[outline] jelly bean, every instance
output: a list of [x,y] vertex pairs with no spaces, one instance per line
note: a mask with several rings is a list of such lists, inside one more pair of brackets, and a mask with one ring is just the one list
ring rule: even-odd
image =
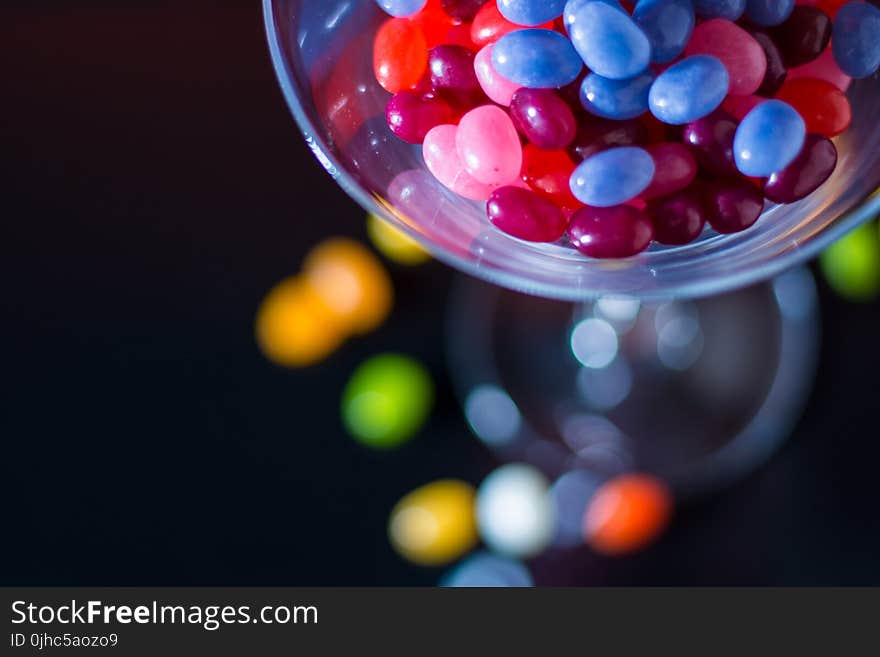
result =
[[473,54],[477,52],[480,48],[473,41],[471,37],[471,28],[469,24],[465,23],[461,23],[451,27],[448,32],[445,38],[445,45],[450,46],[460,46],[466,49]]
[[655,174],[649,186],[640,196],[644,199],[652,199],[672,194],[686,188],[693,182],[697,175],[698,168],[696,160],[689,147],[679,143],[667,142],[647,146],[646,150],[651,156],[655,165]]
[[492,62],[497,72],[506,78],[523,86],[535,88],[556,88],[564,86],[575,80],[582,70],[583,65],[571,42],[563,35],[551,30],[529,28],[508,33],[502,37],[495,43],[492,53]]
[[578,20],[583,6],[591,2],[602,2],[615,9],[629,15],[629,12],[623,8],[621,4],[616,0],[568,0],[565,5],[562,18],[562,23],[566,32],[570,35]]
[[456,136],[458,129],[456,125],[440,125],[428,132],[423,143],[423,157],[427,167],[437,180],[449,189],[466,198],[481,201],[486,201],[496,186],[487,185],[476,180],[467,172],[458,154],[456,144]]
[[608,208],[584,207],[574,213],[569,224],[569,236],[573,246],[580,252],[592,258],[625,258],[638,254],[646,249],[653,238],[653,226],[650,219],[646,213],[630,205],[620,205]]
[[432,86],[440,96],[457,106],[468,109],[485,101],[486,97],[481,87],[476,74],[473,53],[461,46],[443,45],[433,48],[429,53],[429,58],[428,62]]
[[606,118],[621,120],[636,118],[648,111],[648,101],[649,91],[655,76],[649,71],[627,80],[613,80],[591,73],[585,77],[582,84],[580,100],[583,107],[592,114]]
[[482,7],[489,2],[494,2],[494,0],[442,0],[442,6],[447,13],[454,18],[463,21],[471,21]]
[[575,140],[568,150],[572,158],[577,161],[582,161],[598,153],[611,148],[622,146],[636,146],[646,144],[649,136],[645,125],[638,120],[617,121],[598,118],[588,121],[582,121],[579,125]]
[[806,127],[803,119],[791,105],[778,100],[767,100],[756,107],[744,118],[737,129],[734,141],[734,152],[737,168],[747,176],[763,177],[785,168],[796,158],[803,146],[806,134]]
[[692,190],[684,190],[661,199],[650,204],[649,211],[653,224],[655,241],[668,245],[683,245],[694,241],[702,232],[706,223],[706,219],[701,192]]
[[554,203],[565,211],[570,213],[582,205],[573,195],[570,188],[570,179],[576,165],[564,150],[550,151],[542,150],[533,145],[527,144],[523,151],[523,164],[521,172],[521,178],[530,188]]
[[441,0],[429,0],[424,8],[417,14],[409,19],[420,28],[425,36],[428,48],[447,43],[450,31],[456,24],[455,20],[442,9]]
[[742,231],[750,227],[757,221],[764,209],[764,199],[762,194],[754,185],[747,181],[729,179],[709,183],[704,190],[703,199],[707,221],[718,233],[729,234]]
[[580,164],[572,174],[570,183],[572,192],[583,204],[599,207],[607,207],[617,205],[633,199],[644,191],[652,181],[655,171],[654,161],[647,151],[639,147],[618,147],[594,155]]
[[652,86],[649,95],[649,105],[652,112],[657,118],[667,123],[679,125],[694,121],[709,114],[719,107],[728,92],[730,79],[727,71],[721,61],[714,57],[705,55],[696,55],[685,59],[672,66],[659,75]]
[[522,148],[519,136],[508,114],[497,106],[488,105],[471,110],[461,119],[456,136],[457,151],[467,171],[477,180],[483,183],[493,185],[507,185],[519,176],[522,163]]
[[826,13],[830,17],[834,19],[839,9],[850,0],[819,0],[818,2],[802,3],[805,4],[809,4],[814,5]]
[[764,27],[778,25],[784,22],[791,14],[795,4],[795,0],[747,0],[746,5],[746,16],[755,24]]
[[722,109],[738,120],[741,120],[759,104],[767,99],[756,95],[739,96],[729,95],[722,104]]
[[666,63],[671,61],[683,52],[692,34],[695,24],[694,8],[690,0],[638,0],[633,12],[633,20],[644,31],[650,42],[652,50],[652,61],[656,63]]
[[555,19],[562,15],[567,0],[545,0],[541,1],[529,0],[497,0],[498,9],[506,19],[518,25],[529,26],[536,26]]
[[585,63],[594,72],[609,79],[626,79],[637,75],[646,69],[651,59],[651,45],[649,39],[638,25],[623,11],[602,2],[575,3],[570,15],[566,13],[571,41]]
[[711,55],[720,60],[727,70],[730,80],[729,93],[737,95],[748,95],[756,92],[763,82],[767,68],[767,59],[763,49],[751,35],[736,24],[724,19],[713,19],[704,22],[695,28],[693,36],[686,49],[686,55]]
[[[490,1],[483,6],[474,18],[471,27],[471,37],[474,43],[481,47],[494,42],[506,34],[521,29],[523,27],[507,20],[500,12],[497,3]],[[553,22],[550,21],[538,27],[545,29],[553,29]]]
[[815,191],[830,178],[837,164],[838,158],[837,150],[833,143],[826,137],[810,134],[807,138],[801,153],[788,167],[771,175],[764,186],[764,194],[770,200],[776,203],[791,203],[801,200]]
[[487,214],[491,223],[504,232],[520,239],[535,242],[553,242],[561,238],[568,226],[562,211],[553,203],[532,191],[508,186],[494,190],[487,203]]
[[474,61],[476,75],[482,89],[491,100],[503,106],[509,106],[513,95],[522,86],[509,80],[496,71],[492,62],[493,44],[489,44],[481,49],[477,54]]
[[849,128],[852,120],[851,107],[846,95],[832,84],[824,80],[802,79],[795,79],[785,83],[778,93],[777,98],[790,104],[804,119],[807,131],[831,138],[841,134]]
[[577,124],[571,108],[551,90],[522,88],[515,92],[510,102],[510,114],[516,128],[534,145],[542,149],[555,150],[565,148],[571,144],[576,134]]
[[386,108],[386,119],[389,127],[396,136],[405,141],[415,144],[421,144],[429,131],[438,125],[451,123],[455,117],[452,108],[443,100],[434,96],[410,91],[403,91],[394,95],[389,101]]
[[846,92],[849,88],[853,79],[844,73],[840,68],[837,63],[834,56],[832,47],[830,45],[817,59],[803,66],[789,70],[788,79],[794,79],[809,78],[825,80],[833,84],[842,91]]
[[753,39],[760,45],[764,52],[767,65],[765,74],[760,86],[755,93],[760,96],[773,97],[787,78],[788,70],[783,60],[783,56],[774,40],[768,32],[759,28],[753,28],[748,31]]
[[739,20],[745,12],[746,6],[746,0],[694,0],[695,13],[703,19],[721,18],[732,21]]
[[377,4],[388,14],[395,17],[409,17],[415,15],[424,8],[427,0],[376,0]]
[[841,70],[852,78],[859,79],[872,75],[880,66],[880,10],[869,3],[854,0],[842,6],[834,19],[832,45],[834,56]]
[[738,175],[733,149],[734,139],[738,124],[731,116],[721,109],[707,116],[689,124],[683,130],[683,141],[691,146],[701,167],[714,174],[722,176],[734,176]]
[[427,43],[424,34],[416,24],[406,19],[393,18],[382,24],[375,37],[373,56],[374,72],[377,80],[383,88],[392,93],[407,89],[417,84],[426,71],[428,59]]
[[789,68],[804,65],[814,60],[823,52],[830,42],[832,30],[832,21],[826,14],[818,8],[800,5],[795,7],[790,17],[782,24],[772,29],[772,35],[783,56],[785,64]]

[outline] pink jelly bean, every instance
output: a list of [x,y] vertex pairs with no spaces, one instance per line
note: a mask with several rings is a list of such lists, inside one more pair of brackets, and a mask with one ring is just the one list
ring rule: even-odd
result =
[[513,95],[521,86],[498,74],[492,64],[492,44],[488,44],[481,49],[475,57],[474,64],[477,78],[484,92],[492,101],[504,106],[509,106]]
[[768,99],[763,97],[752,95],[743,96],[729,95],[722,104],[722,109],[738,120],[740,121],[759,104]]
[[697,175],[698,167],[696,160],[690,149],[682,143],[667,142],[652,145],[645,148],[655,162],[655,175],[648,188],[639,197],[643,199],[653,199],[669,195],[686,188],[693,182]]
[[475,180],[466,170],[458,154],[456,146],[456,136],[459,129],[454,125],[445,124],[436,127],[429,131],[425,137],[423,145],[423,157],[428,168],[435,178],[448,188],[460,195],[473,200],[486,201],[495,187]]
[[456,140],[457,152],[468,173],[479,182],[489,185],[505,185],[512,182],[519,177],[523,157],[520,139],[511,119],[506,111],[494,105],[485,105],[472,110],[463,116],[459,124]]
[[712,19],[702,23],[695,28],[686,49],[686,56],[702,54],[716,57],[723,63],[730,76],[730,84],[729,93],[737,95],[753,94],[762,85],[767,69],[767,60],[763,48],[750,34],[729,20],[721,19]]
[[824,80],[834,85],[843,92],[847,91],[852,81],[853,80],[841,70],[837,64],[830,45],[829,45],[818,58],[807,64],[789,70],[787,79],[811,78]]

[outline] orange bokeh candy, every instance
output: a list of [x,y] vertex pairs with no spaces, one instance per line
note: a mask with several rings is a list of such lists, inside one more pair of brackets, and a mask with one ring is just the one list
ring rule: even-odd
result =
[[672,496],[667,486],[661,481],[648,475],[630,474],[615,478],[603,485],[596,493],[588,505],[584,518],[584,539],[598,552],[608,555],[620,555],[638,550],[646,546],[659,536],[668,524],[672,511]]
[[412,20],[401,18],[393,18],[386,21],[379,29],[374,40],[373,54],[374,72],[377,80],[383,88],[392,93],[408,89],[420,82],[427,68],[428,58],[428,46],[424,33],[418,24]]
[[789,104],[796,109],[805,121],[807,132],[832,138],[845,132],[850,126],[852,119],[851,107],[846,95],[832,83],[821,79],[801,78],[786,81],[777,94],[777,98]]

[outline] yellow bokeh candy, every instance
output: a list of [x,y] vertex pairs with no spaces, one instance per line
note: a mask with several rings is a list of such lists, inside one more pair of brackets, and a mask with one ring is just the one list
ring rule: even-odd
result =
[[335,238],[326,241],[316,247],[307,257],[303,267],[303,273],[326,307],[328,313],[351,333],[364,333],[372,331],[382,324],[390,312],[393,301],[393,290],[390,278],[382,264],[372,252],[357,242],[342,238]]
[[430,260],[430,254],[414,240],[406,234],[388,222],[371,213],[367,217],[367,231],[370,239],[375,248],[392,261],[402,265],[412,266],[422,264]]
[[394,548],[401,556],[414,563],[426,566],[438,566],[447,564],[459,558],[476,546],[478,539],[474,507],[476,491],[469,484],[454,480],[441,480],[426,485],[408,494],[396,505],[391,514],[389,525],[389,537]]

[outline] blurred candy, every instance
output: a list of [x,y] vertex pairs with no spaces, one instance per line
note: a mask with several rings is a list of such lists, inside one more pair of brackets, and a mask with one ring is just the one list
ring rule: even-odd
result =
[[423,366],[408,357],[394,354],[384,354],[370,359],[359,366],[350,379],[344,390],[342,401],[342,418],[347,429],[353,437],[366,446],[379,449],[388,449],[396,447],[407,441],[419,430],[426,420],[433,404],[434,388],[430,376]]
[[785,102],[792,106],[804,120],[807,132],[818,134],[831,138],[840,135],[848,129],[852,120],[852,110],[847,96],[834,85],[824,80],[804,79],[794,79],[786,82],[778,92],[777,99]]
[[633,11],[633,20],[644,32],[650,41],[652,49],[652,61],[656,63],[668,63],[681,54],[691,37],[695,24],[694,8],[690,0],[638,0]]
[[770,200],[776,203],[791,203],[801,200],[819,188],[832,175],[838,160],[838,154],[835,146],[828,138],[817,135],[808,135],[804,146],[798,157],[785,169],[770,176],[764,187],[764,194]]
[[649,186],[639,195],[644,199],[651,199],[666,196],[686,188],[693,182],[697,175],[697,162],[689,147],[680,143],[668,142],[647,145],[646,150],[653,159],[655,166],[655,174]]
[[[523,28],[522,26],[511,22],[505,18],[499,10],[497,2],[491,1],[483,5],[474,18],[471,28],[471,37],[475,44],[481,47],[495,42],[503,35]],[[550,21],[545,24],[539,26],[545,29],[552,29],[554,24]]]
[[784,22],[791,14],[795,5],[795,0],[747,0],[746,5],[746,16],[755,24],[763,27],[779,25]]
[[396,136],[405,141],[415,144],[421,144],[429,131],[438,125],[452,123],[454,116],[452,108],[443,100],[433,95],[412,91],[403,91],[394,95],[389,101],[386,108],[386,119],[389,127]]
[[452,480],[441,480],[423,486],[410,493],[398,502],[392,511],[389,523],[389,538],[396,551],[410,562],[425,566],[444,565],[460,557],[475,547],[478,540],[474,507],[475,501],[475,491],[468,483]]
[[411,88],[421,80],[427,68],[428,58],[428,47],[426,39],[420,27],[414,22],[400,18],[392,18],[385,22],[378,31],[374,42],[373,59],[375,77],[382,87],[393,94]]
[[487,105],[471,110],[461,120],[455,137],[457,151],[462,163],[469,174],[479,182],[490,185],[506,185],[518,178],[522,163],[522,147],[518,134],[509,116],[505,111],[494,105]]
[[584,518],[584,535],[586,540],[596,551],[606,555],[620,555],[640,550],[654,541],[667,526],[672,513],[672,496],[667,486],[659,480],[647,475],[633,474],[618,477],[603,485],[590,502]]
[[645,149],[638,147],[620,147],[604,151],[592,156],[577,166],[571,177],[571,191],[582,203],[597,207],[609,207],[631,200],[643,192],[649,185],[654,177],[655,169],[654,161]]
[[745,11],[746,5],[746,0],[694,0],[694,7],[698,16],[705,19],[718,18],[723,18],[732,21],[736,21],[742,16]]
[[539,148],[550,150],[563,149],[570,145],[576,134],[576,120],[570,107],[553,90],[522,88],[513,94],[510,105],[510,115],[516,128],[533,144]]
[[806,134],[806,128],[803,118],[787,103],[777,100],[769,100],[760,104],[744,118],[737,129],[734,141],[734,155],[738,169],[747,176],[760,177],[767,176],[788,166],[799,154],[803,146]]
[[409,266],[422,264],[430,260],[431,256],[420,244],[389,222],[382,219],[373,214],[367,214],[367,229],[368,235],[374,247],[390,260],[399,264]]
[[493,44],[489,44],[481,49],[477,54],[475,60],[475,72],[482,89],[491,100],[503,106],[509,106],[513,95],[522,86],[504,77],[496,71],[492,62]]
[[854,0],[843,5],[838,11],[834,19],[832,45],[834,55],[837,63],[843,72],[853,78],[859,79],[872,75],[880,66],[880,10],[869,3]]
[[618,120],[633,119],[647,112],[649,103],[649,91],[654,79],[654,74],[649,71],[625,80],[613,80],[591,73],[584,78],[581,88],[580,95],[581,104],[586,110],[595,115],[606,118]]
[[573,3],[571,9],[566,10],[566,21],[572,43],[589,69],[604,77],[612,79],[624,79],[632,77],[642,72],[647,68],[651,58],[651,45],[647,36],[629,15],[617,8],[603,2],[587,2],[585,3]]
[[391,310],[393,299],[393,287],[389,276],[382,264],[371,251],[353,240],[338,238],[325,241],[310,252],[303,265],[303,272],[312,287],[323,301],[337,323],[353,333],[364,333],[374,330],[384,322]]
[[672,245],[681,245],[690,243],[702,233],[707,220],[702,197],[699,191],[685,190],[656,201],[649,206],[649,212],[654,226],[654,240],[661,244]]
[[525,26],[534,26],[550,21],[562,15],[567,0],[497,0],[497,6],[501,14],[508,20],[518,25]]
[[569,235],[574,247],[583,254],[595,258],[625,258],[638,254],[646,249],[653,238],[653,227],[649,218],[643,211],[628,205],[619,205],[608,208],[586,207],[579,210],[572,216],[569,226]]
[[761,191],[747,181],[731,179],[716,181],[708,184],[704,190],[703,199],[707,220],[716,231],[723,234],[729,234],[742,231],[752,226],[758,219],[763,211],[765,202]]
[[582,470],[572,470],[563,475],[553,483],[550,493],[556,507],[557,523],[557,532],[553,544],[560,547],[574,547],[583,545],[583,520],[585,512],[590,500],[601,485],[601,481],[596,474]]
[[553,504],[548,492],[548,483],[542,474],[533,467],[522,464],[510,464],[497,469],[482,482],[477,492],[477,516],[480,533],[485,543],[493,550],[508,556],[525,558],[537,555],[549,545],[555,532],[555,517]]
[[494,190],[487,203],[487,214],[492,224],[504,232],[520,239],[535,242],[553,242],[561,238],[567,226],[566,219],[562,212],[555,204],[532,191],[508,186]]
[[397,17],[408,17],[420,12],[426,3],[426,0],[376,0],[377,4],[385,11],[392,16]]
[[825,49],[829,43],[832,31],[832,22],[828,15],[818,8],[800,5],[795,7],[791,15],[785,22],[773,29],[772,34],[782,54],[787,67],[797,67],[808,63],[816,59]]
[[878,239],[877,227],[872,221],[859,227],[827,248],[820,257],[820,264],[825,278],[831,287],[841,296],[854,301],[869,301],[880,297],[880,239]]
[[496,71],[506,78],[522,86],[533,88],[557,88],[567,85],[577,78],[582,69],[583,65],[571,42],[563,35],[551,30],[531,28],[510,32],[499,39],[494,45],[492,52],[492,63]]
[[750,34],[733,22],[723,19],[712,19],[702,23],[695,28],[692,37],[685,50],[687,56],[700,55],[707,55],[715,57],[723,64],[729,75],[729,94],[744,95],[755,93],[764,80],[767,69],[767,60],[764,50]]
[[478,181],[467,172],[457,150],[456,139],[458,128],[454,125],[440,125],[430,131],[425,138],[422,151],[424,160],[428,169],[436,179],[449,189],[468,199],[483,201],[487,200],[495,186],[485,184]]
[[738,176],[733,150],[734,139],[738,124],[730,115],[723,111],[719,110],[707,116],[685,126],[683,133],[683,139],[685,143],[690,145],[696,155],[700,165],[711,173],[723,176]]
[[441,586],[448,587],[476,587],[480,588],[497,587],[531,587],[535,585],[531,575],[525,566],[517,561],[488,553],[481,552],[466,559],[441,580]]
[[659,75],[650,90],[649,101],[651,111],[659,120],[675,125],[679,125],[694,121],[709,114],[720,106],[728,92],[730,80],[728,72],[720,60],[715,57],[703,55],[697,55],[682,60]]

